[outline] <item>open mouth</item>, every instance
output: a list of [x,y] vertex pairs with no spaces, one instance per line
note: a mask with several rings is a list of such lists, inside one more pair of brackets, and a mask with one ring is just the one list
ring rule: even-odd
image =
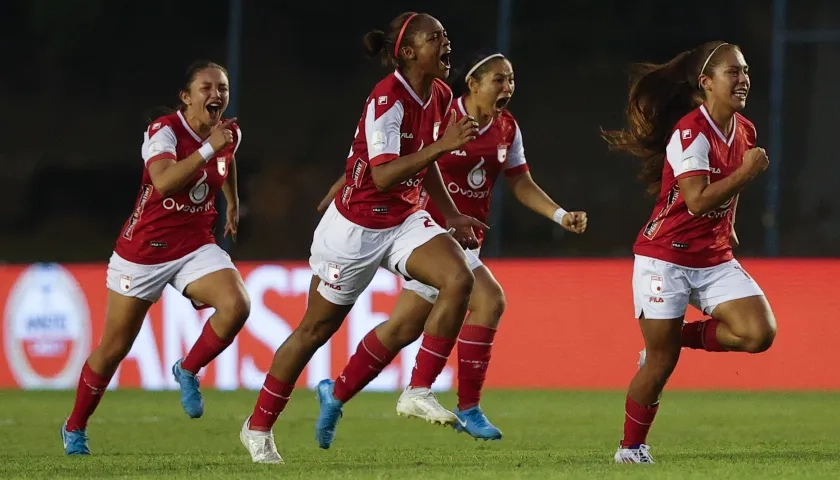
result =
[[495,105],[496,109],[500,111],[505,109],[507,106],[509,102],[511,97],[503,97],[498,99],[495,103]]
[[740,88],[736,88],[733,92],[733,96],[740,99],[741,101],[746,100],[748,93],[748,89],[744,87],[738,87]]
[[212,102],[206,106],[206,108],[212,120],[213,119],[218,119],[220,115],[222,106],[221,102]]
[[440,63],[447,69],[451,68],[451,52],[446,52],[440,56]]

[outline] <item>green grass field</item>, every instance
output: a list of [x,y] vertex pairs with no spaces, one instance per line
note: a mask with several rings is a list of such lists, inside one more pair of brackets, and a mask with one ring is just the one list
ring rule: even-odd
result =
[[[0,478],[360,478],[443,478],[450,479],[567,478],[695,478],[699,479],[782,478],[840,478],[840,396],[835,393],[667,393],[649,439],[657,465],[614,465],[611,459],[621,435],[623,416],[623,392],[487,392],[482,405],[506,436],[499,442],[478,442],[445,428],[395,416],[394,408],[397,394],[361,394],[346,407],[333,448],[320,451],[314,439],[314,422],[318,407],[313,393],[299,389],[275,428],[278,447],[287,465],[253,465],[237,436],[243,419],[250,413],[257,392],[207,392],[205,417],[191,421],[181,411],[177,392],[154,393],[131,391],[109,392],[88,428],[93,456],[65,458],[57,430],[72,406],[72,392],[0,392],[0,429],[4,442],[0,464]],[[445,405],[453,406],[454,394],[440,395]]]

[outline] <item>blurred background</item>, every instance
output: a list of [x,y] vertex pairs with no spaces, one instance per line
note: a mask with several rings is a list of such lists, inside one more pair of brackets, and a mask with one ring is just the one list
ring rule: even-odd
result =
[[840,29],[840,2],[829,0],[737,0],[699,3],[662,0],[575,0],[549,3],[532,0],[403,2],[367,0],[362,8],[355,2],[305,2],[238,0],[116,2],[101,0],[0,0],[0,41],[6,46],[0,72],[0,262],[105,262],[134,203],[143,166],[139,153],[148,110],[159,105],[175,105],[185,66],[198,57],[217,61],[231,68],[234,94],[229,112],[239,117],[244,139],[238,158],[243,215],[239,240],[230,250],[237,260],[306,259],[317,217],[315,206],[340,172],[365,99],[376,80],[389,73],[364,57],[360,39],[367,30],[384,27],[398,13],[413,8],[431,13],[442,21],[452,40],[456,67],[476,48],[496,45],[508,53],[516,71],[517,89],[510,107],[520,123],[533,176],[566,209],[585,209],[591,214],[589,231],[581,237],[566,236],[551,223],[526,210],[502,191],[486,255],[493,257],[628,257],[635,235],[650,214],[653,199],[645,197],[634,159],[608,153],[599,135],[599,127],[621,127],[630,62],[663,61],[702,42],[717,39],[741,45],[752,72],[752,88],[745,113],[757,126],[759,144],[768,149],[772,167],[742,194],[737,217],[742,256],[840,256],[840,198],[837,194],[836,112],[840,106],[840,36],[828,29]]

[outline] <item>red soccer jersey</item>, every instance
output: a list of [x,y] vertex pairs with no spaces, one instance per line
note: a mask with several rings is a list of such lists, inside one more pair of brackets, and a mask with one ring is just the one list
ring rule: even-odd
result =
[[415,152],[437,140],[440,129],[452,102],[452,91],[443,81],[435,80],[429,99],[424,103],[399,72],[395,71],[377,84],[365,103],[365,108],[356,130],[355,137],[346,164],[346,184],[337,194],[335,202],[340,213],[355,224],[372,229],[384,229],[399,225],[410,215],[419,209],[420,187],[426,170],[384,192],[378,192],[371,174],[371,168]]
[[233,123],[234,142],[212,157],[182,190],[168,197],[163,197],[153,186],[148,169],[149,165],[163,159],[184,160],[206,143],[190,126],[180,111],[172,114],[158,118],[146,130],[141,151],[145,164],[142,183],[133,212],[125,224],[116,244],[115,251],[120,257],[137,264],[157,264],[179,259],[206,244],[214,243],[213,229],[217,216],[214,201],[227,176],[230,163],[241,142],[241,130]]
[[746,151],[754,147],[756,142],[756,133],[754,125],[742,115],[736,113],[733,119],[733,127],[728,139],[713,121],[704,106],[700,106],[682,118],[677,124],[666,149],[666,160],[663,170],[661,189],[651,218],[638,235],[634,247],[634,253],[693,268],[711,267],[731,260],[733,256],[730,241],[734,203],[732,197],[719,207],[698,217],[689,211],[679,191],[678,179],[694,175],[710,175],[710,182],[717,182],[729,175],[741,165]]
[[[437,162],[447,189],[459,211],[463,214],[471,216],[485,223],[489,215],[493,186],[501,173],[512,176],[528,171],[521,132],[512,114],[505,110],[502,114],[481,129],[477,138],[459,149],[442,155]],[[426,208],[438,224],[445,225],[445,218],[425,194],[423,199],[428,201]],[[461,96],[456,103],[456,114],[458,120],[467,114]],[[479,245],[484,241],[484,230],[474,229]]]

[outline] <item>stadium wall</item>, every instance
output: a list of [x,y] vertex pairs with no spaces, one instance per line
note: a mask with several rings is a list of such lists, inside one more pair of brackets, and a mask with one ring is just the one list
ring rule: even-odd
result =
[[[497,389],[624,389],[634,371],[641,340],[633,314],[631,287],[632,260],[540,260],[492,260],[487,263],[505,289],[508,306],[495,347],[486,386]],[[778,338],[770,351],[756,355],[685,351],[670,386],[681,389],[779,390],[840,390],[840,348],[835,347],[840,338],[840,260],[794,259],[773,260],[746,259],[741,262],[766,292],[779,322]],[[101,335],[106,305],[105,264],[64,265],[38,264],[0,266],[0,309],[3,313],[0,364],[0,389],[74,389],[82,363]],[[222,389],[259,389],[275,348],[286,338],[303,315],[311,272],[305,262],[265,263],[238,263],[252,301],[251,317],[236,342],[203,373],[202,387]],[[161,300],[152,308],[135,345],[111,383],[111,388],[176,389],[169,369],[194,341],[211,310],[197,311],[177,291],[168,287]],[[400,280],[386,271],[379,272],[336,336],[316,354],[300,380],[300,386],[313,386],[323,378],[336,376],[366,331],[387,318],[400,289]],[[409,378],[418,342],[406,349],[367,390],[399,390]],[[457,383],[453,359],[434,387],[446,391]],[[701,319],[699,312],[691,310],[687,319]]]

